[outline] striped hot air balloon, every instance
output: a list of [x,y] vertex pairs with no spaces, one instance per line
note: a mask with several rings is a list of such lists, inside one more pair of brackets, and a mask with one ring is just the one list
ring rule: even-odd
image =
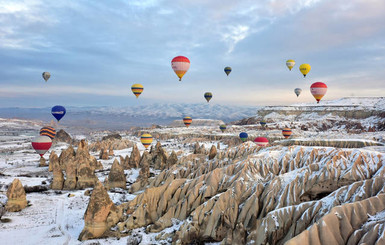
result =
[[146,149],[150,146],[153,140],[153,138],[151,134],[143,134],[141,137],[141,142]]
[[293,131],[289,128],[284,128],[282,131],[283,136],[287,139],[288,138],[291,136],[292,132]]
[[260,123],[260,124],[263,128],[264,126],[265,128],[266,122],[265,120],[261,120]]
[[248,136],[249,135],[245,132],[241,132],[239,135],[240,139],[244,142],[247,140]]
[[53,140],[56,134],[56,130],[52,127],[50,126],[46,126],[40,129],[40,135],[43,136],[47,136],[51,138],[51,140]]
[[141,93],[142,93],[144,88],[143,85],[139,84],[136,84],[132,85],[131,89],[134,94],[136,97],[137,99]]
[[231,73],[232,69],[231,67],[226,67],[225,66],[224,71],[227,75],[227,76]]
[[189,127],[192,122],[192,118],[190,117],[185,117],[184,116],[183,121],[187,128],[188,127]]
[[312,84],[310,88],[311,93],[316,100],[318,104],[319,102],[326,93],[327,91],[327,85],[325,83],[321,82],[316,82]]
[[38,154],[42,157],[50,148],[52,144],[52,141],[50,137],[46,136],[36,136],[32,141],[32,146]]
[[220,125],[220,127],[219,127],[222,132],[225,132],[226,128],[227,128],[226,125]]
[[183,56],[178,56],[174,58],[173,58],[171,62],[172,69],[173,69],[176,74],[179,78],[179,80],[180,82],[182,78],[188,70],[190,66],[190,62],[188,58]]
[[212,97],[212,93],[210,92],[206,92],[204,95],[204,97],[207,101],[208,103],[210,101]]
[[254,139],[254,142],[259,146],[264,147],[268,145],[269,143],[268,139],[264,137],[258,137]]

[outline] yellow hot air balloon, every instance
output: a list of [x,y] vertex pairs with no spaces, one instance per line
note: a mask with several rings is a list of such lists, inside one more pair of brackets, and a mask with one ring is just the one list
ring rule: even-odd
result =
[[307,74],[311,69],[311,66],[308,64],[301,64],[299,68],[300,72],[302,73],[305,78]]
[[150,134],[143,134],[141,137],[141,142],[146,149],[150,146],[153,140],[152,135]]
[[137,99],[139,96],[142,92],[144,88],[143,85],[139,84],[136,84],[132,85],[131,89],[134,94],[136,97]]
[[289,69],[291,72],[291,70],[294,66],[295,65],[295,61],[291,59],[290,59],[286,61],[286,65]]

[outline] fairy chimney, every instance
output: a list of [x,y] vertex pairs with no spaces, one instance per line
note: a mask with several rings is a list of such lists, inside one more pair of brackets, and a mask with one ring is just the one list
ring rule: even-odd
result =
[[9,212],[16,212],[20,211],[26,207],[27,205],[26,194],[21,182],[19,179],[15,178],[8,188],[7,192],[7,196],[8,200],[6,204],[6,210]]
[[117,159],[115,159],[112,165],[111,169],[109,173],[108,180],[108,188],[121,188],[125,189],[126,187],[126,178],[124,174],[124,170],[122,166],[119,163]]

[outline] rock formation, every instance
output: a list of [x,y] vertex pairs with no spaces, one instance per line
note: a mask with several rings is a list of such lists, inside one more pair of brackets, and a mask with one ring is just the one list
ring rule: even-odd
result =
[[58,157],[56,153],[54,152],[56,151],[51,151],[50,155],[49,156],[49,167],[48,165],[49,169],[48,167],[49,172],[52,172],[53,170],[52,159],[55,155],[58,161]]
[[89,203],[85,212],[84,217],[85,226],[80,234],[78,239],[81,241],[89,239],[99,238],[103,236],[109,229],[109,228],[117,223],[121,215],[121,210],[116,207],[112,202],[104,186],[99,182],[101,181],[96,181],[95,186],[92,192]]
[[215,146],[213,144],[212,146],[209,153],[209,160],[215,159],[214,158],[217,154],[217,150]]
[[99,159],[104,160],[108,160],[109,156],[109,155],[106,149],[104,148],[102,148],[99,155]]
[[146,151],[145,150],[140,161],[140,164],[139,164],[141,167],[138,178],[137,179],[135,183],[131,185],[130,190],[131,193],[133,193],[144,187],[148,184],[148,179],[150,176],[149,162],[151,161],[151,155]]
[[20,211],[26,207],[27,205],[26,194],[21,182],[19,179],[15,178],[11,184],[9,186],[7,192],[7,196],[8,200],[6,204],[6,210],[9,212],[16,212]]
[[44,167],[48,166],[44,157],[41,157],[39,161],[39,167]]
[[138,149],[136,144],[134,144],[132,150],[129,160],[129,168],[124,167],[126,168],[124,169],[135,168],[139,168],[140,158],[141,160],[141,155],[139,149]]
[[125,189],[126,187],[126,178],[125,176],[123,167],[120,165],[117,159],[115,159],[113,163],[110,171],[108,177],[108,189],[115,188],[121,188]]
[[50,161],[53,171],[53,181],[51,187],[51,189],[56,190],[62,190],[64,185],[64,175],[61,167],[59,163],[59,159],[57,155],[55,154],[51,156],[50,157]]
[[128,148],[133,146],[135,144],[134,143],[126,139],[122,139],[111,138],[96,142],[90,144],[89,149],[93,152],[98,152],[102,150],[100,149],[107,149],[120,150]]
[[56,133],[55,138],[53,140],[54,143],[59,142],[64,142],[69,144],[73,143],[73,141],[70,135],[62,129],[61,129],[57,132]]

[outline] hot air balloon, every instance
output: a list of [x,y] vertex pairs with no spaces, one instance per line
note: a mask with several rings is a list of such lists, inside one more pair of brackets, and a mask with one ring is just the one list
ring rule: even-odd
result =
[[43,72],[42,75],[43,79],[47,82],[50,77],[51,76],[49,72]]
[[220,125],[220,127],[219,127],[222,132],[225,132],[226,128],[227,128],[226,125]]
[[66,110],[63,106],[57,105],[53,107],[52,106],[51,113],[57,120],[59,122],[64,115],[66,114]]
[[266,122],[265,120],[261,120],[260,123],[260,124],[263,128],[264,126],[265,128]]
[[231,73],[232,69],[231,67],[226,67],[225,66],[224,71],[227,75],[227,76]]
[[302,90],[301,88],[295,88],[294,91],[297,96],[297,97],[301,94]]
[[325,83],[321,82],[316,82],[312,84],[310,88],[311,93],[316,100],[318,104],[319,102],[326,93],[327,91],[327,85]]
[[212,97],[212,93],[210,92],[206,92],[204,95],[204,97],[207,101],[208,103],[210,101]]
[[135,84],[133,85],[132,85],[131,89],[134,94],[136,97],[137,99],[141,93],[142,93],[144,88],[143,89],[143,85],[139,84]]
[[302,73],[305,78],[306,76],[306,74],[311,70],[311,66],[308,64],[301,64],[299,68],[300,72]]
[[179,78],[179,80],[180,82],[182,78],[188,70],[190,66],[190,62],[188,58],[183,56],[178,56],[174,58],[173,58],[171,62],[172,69],[173,69],[176,74]]
[[291,72],[291,70],[294,66],[295,65],[295,61],[291,59],[290,59],[286,61],[286,65],[289,69]]
[[150,146],[153,140],[152,135],[150,134],[143,134],[141,137],[141,142],[146,149]]
[[56,130],[52,127],[50,126],[46,126],[40,129],[40,135],[43,136],[47,136],[52,140],[53,140],[56,134]]
[[268,139],[264,137],[258,137],[256,138],[255,138],[254,142],[259,146],[264,147],[268,145],[269,143]]
[[247,140],[248,136],[249,135],[245,132],[241,132],[239,135],[240,139],[244,142]]
[[183,121],[187,128],[188,127],[189,127],[192,122],[192,118],[190,117],[185,117],[184,116]]
[[289,128],[284,128],[282,131],[283,136],[287,139],[288,138],[291,136],[292,132],[293,131]]
[[46,136],[36,136],[32,141],[32,146],[38,154],[42,157],[50,148],[52,144],[52,141],[50,137]]

